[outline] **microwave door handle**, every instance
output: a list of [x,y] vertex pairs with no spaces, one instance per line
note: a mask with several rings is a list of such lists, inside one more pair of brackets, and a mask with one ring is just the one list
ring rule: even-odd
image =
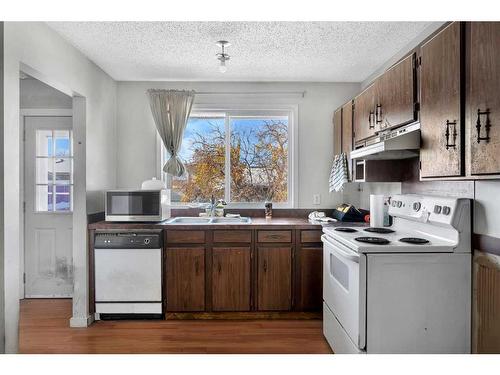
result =
[[335,253],[346,259],[359,263],[359,254],[352,252],[348,252],[344,250],[341,249],[339,245],[334,244],[330,241],[328,239],[326,235],[322,235],[321,237],[322,241],[330,246]]

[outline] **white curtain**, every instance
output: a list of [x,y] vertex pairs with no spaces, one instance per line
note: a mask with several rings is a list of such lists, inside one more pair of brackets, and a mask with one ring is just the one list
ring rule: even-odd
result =
[[195,95],[195,91],[173,90],[149,89],[147,92],[153,117],[159,134],[170,156],[163,168],[163,172],[179,177],[185,174],[185,167],[179,158],[178,153],[181,147],[183,136],[191,110]]

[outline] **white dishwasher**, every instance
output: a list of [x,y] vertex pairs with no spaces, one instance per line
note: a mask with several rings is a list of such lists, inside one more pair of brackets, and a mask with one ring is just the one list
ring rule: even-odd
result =
[[95,304],[96,320],[111,318],[161,318],[162,310],[162,230],[135,230],[133,231],[97,231],[94,240],[94,269],[95,291]]

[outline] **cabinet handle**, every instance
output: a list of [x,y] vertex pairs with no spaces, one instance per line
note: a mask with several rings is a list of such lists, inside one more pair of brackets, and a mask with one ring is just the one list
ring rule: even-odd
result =
[[[487,144],[490,140],[490,130],[491,126],[490,117],[490,110],[488,109],[484,110],[486,111],[481,111],[479,108],[477,111],[477,120],[476,124],[477,136],[477,143],[479,143],[484,140]],[[485,137],[481,137],[481,126],[482,128],[481,120],[481,116],[486,116],[485,131],[486,135]]]
[[[445,135],[446,141],[446,148],[447,150],[451,148],[456,149],[456,141],[457,137],[456,120],[455,121],[451,121],[447,120],[446,123]],[[450,134],[453,138],[452,143],[449,142]],[[451,134],[450,132],[450,127],[453,127],[453,131]]]
[[377,124],[382,123],[382,109],[381,111],[382,106],[381,104],[377,104],[376,107],[375,115],[376,117],[376,122]]
[[263,263],[263,268],[264,272],[267,272],[267,263],[265,259]]
[[221,271],[221,265],[222,264],[218,263],[218,272],[220,275]]
[[374,115],[374,112],[372,111],[370,111],[369,116],[369,129],[371,129],[375,128],[375,124],[373,123],[372,119]]
[[195,274],[198,275],[199,271],[199,263],[197,259],[195,262]]

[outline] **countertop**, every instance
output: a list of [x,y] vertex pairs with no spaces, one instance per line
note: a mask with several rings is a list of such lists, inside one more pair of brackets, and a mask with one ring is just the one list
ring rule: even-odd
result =
[[310,223],[306,218],[291,218],[282,217],[269,219],[258,217],[253,217],[251,224],[169,224],[165,221],[156,223],[142,223],[120,222],[112,222],[100,221],[88,225],[88,229],[100,230],[107,229],[166,229],[191,230],[198,229],[202,230],[213,229],[320,229],[324,226],[367,226],[366,223],[333,222],[325,224]]

